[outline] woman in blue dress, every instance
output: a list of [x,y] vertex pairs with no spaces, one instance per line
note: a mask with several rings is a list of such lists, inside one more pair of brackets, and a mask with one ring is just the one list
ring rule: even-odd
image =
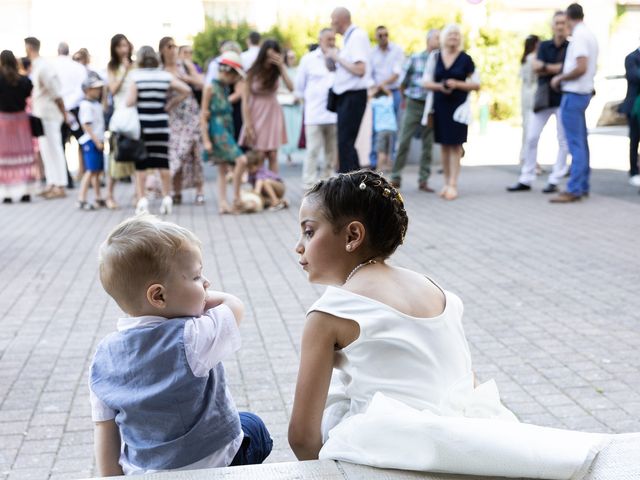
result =
[[462,145],[466,142],[470,117],[469,106],[466,102],[470,91],[478,90],[480,86],[478,82],[470,78],[476,69],[471,57],[462,50],[462,38],[460,29],[458,25],[452,24],[444,28],[441,34],[441,49],[438,54],[432,78],[425,82],[425,87],[434,92],[433,102],[434,118],[434,132],[435,142],[441,144],[445,184],[440,193],[441,197],[448,200],[456,199],[458,194],[457,185],[460,170],[460,161],[462,154]]

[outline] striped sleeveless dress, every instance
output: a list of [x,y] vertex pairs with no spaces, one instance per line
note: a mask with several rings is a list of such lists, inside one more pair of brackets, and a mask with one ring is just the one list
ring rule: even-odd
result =
[[147,151],[147,157],[144,161],[136,162],[136,169],[141,170],[157,168],[162,169],[169,169],[169,157],[168,153],[169,143],[169,135],[168,114],[165,110],[168,91],[172,77],[170,73],[156,68],[142,68],[131,72],[137,88],[137,106],[141,127],[141,136]]

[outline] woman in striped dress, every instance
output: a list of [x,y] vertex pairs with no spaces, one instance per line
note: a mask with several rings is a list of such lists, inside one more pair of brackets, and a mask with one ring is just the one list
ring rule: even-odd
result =
[[[145,159],[136,161],[136,190],[137,198],[136,213],[148,211],[148,201],[145,195],[146,169],[159,169],[162,181],[162,201],[160,209],[161,214],[171,213],[173,202],[170,195],[171,185],[171,176],[169,168],[169,157],[168,153],[169,139],[168,113],[187,97],[191,92],[189,86],[169,73],[159,69],[159,57],[151,46],[142,46],[137,54],[138,69],[132,72],[132,82],[129,92],[127,102],[127,106],[137,106],[141,127],[141,137],[146,148],[147,155]],[[167,98],[169,90],[176,92],[168,102]]]

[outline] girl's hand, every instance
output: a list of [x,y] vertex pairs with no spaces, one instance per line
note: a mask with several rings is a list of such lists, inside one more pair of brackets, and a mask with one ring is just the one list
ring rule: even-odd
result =
[[452,90],[446,86],[446,82],[440,84],[440,91],[445,94],[451,94]]
[[248,142],[248,143],[252,144],[254,141],[256,136],[255,135],[255,131],[252,125],[246,123],[245,128],[245,136]]
[[456,89],[458,88],[460,83],[458,80],[454,79],[447,79],[446,81],[445,79],[444,86],[447,88],[451,90]]
[[104,145],[102,141],[99,141],[95,143],[97,150],[102,152],[104,149]]
[[212,154],[213,152],[213,145],[210,139],[205,138],[204,140],[203,138],[203,147],[205,151],[209,154]]
[[284,60],[282,55],[277,53],[273,51],[269,51],[271,52],[268,52],[268,59],[269,63],[279,68],[279,69],[283,68],[284,64]]

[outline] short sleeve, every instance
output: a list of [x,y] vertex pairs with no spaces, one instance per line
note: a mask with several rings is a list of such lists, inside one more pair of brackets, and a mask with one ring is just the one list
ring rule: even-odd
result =
[[471,74],[475,72],[475,65],[471,56],[467,55],[466,54],[465,73],[467,77],[471,75]]
[[574,58],[583,57],[589,57],[589,51],[588,44],[586,36],[581,31],[572,37],[570,44],[572,44],[571,50]]
[[25,98],[29,97],[32,93],[33,85],[31,81],[28,77],[22,77],[22,81],[21,79],[22,84],[23,94]]
[[112,420],[116,417],[116,411],[112,409],[102,402],[94,392],[91,387],[91,385],[89,385],[91,412],[92,421],[97,422]]
[[85,101],[81,101],[79,108],[78,119],[81,125],[93,123],[93,114],[90,102]]
[[349,59],[352,63],[361,62],[368,64],[370,63],[371,49],[368,38],[365,32],[359,29],[352,33],[352,42],[354,43],[349,42]]
[[187,320],[184,329],[184,347],[188,363],[194,375],[198,377],[207,376],[210,370],[224,359],[229,357],[241,347],[241,339],[235,316],[229,307],[224,304],[207,311],[203,316]]

